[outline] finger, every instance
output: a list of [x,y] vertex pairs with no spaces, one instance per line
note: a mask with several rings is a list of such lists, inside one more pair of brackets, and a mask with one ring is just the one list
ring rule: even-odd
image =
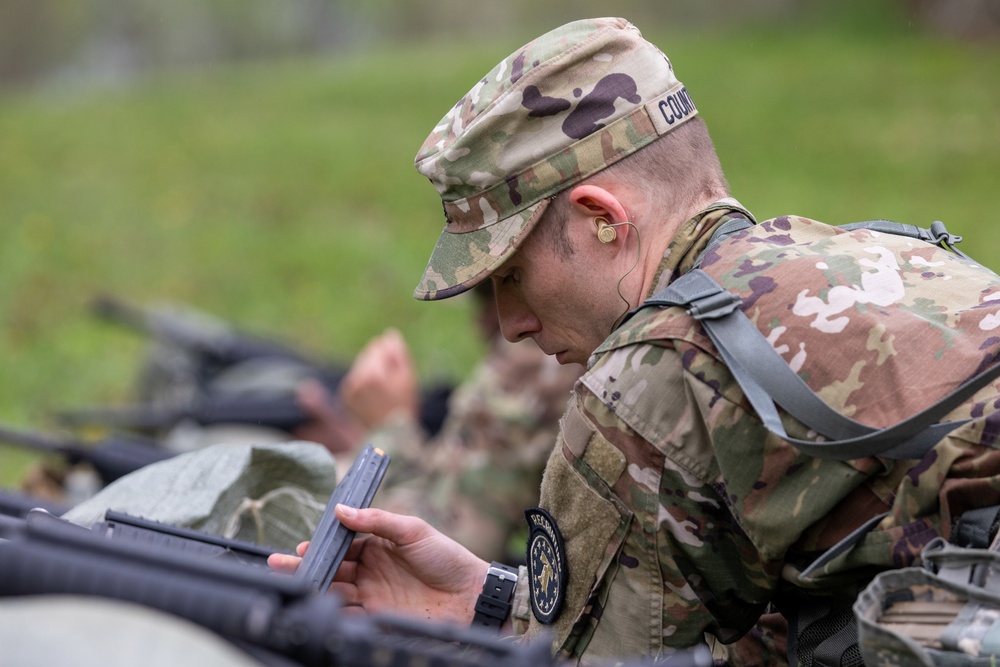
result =
[[385,362],[387,367],[396,370],[400,368],[404,368],[410,366],[410,358],[408,348],[401,334],[397,331],[393,329],[386,333],[384,339]]
[[345,559],[341,564],[335,573],[333,581],[337,582],[353,584],[355,582],[357,573],[357,563]]
[[356,537],[347,548],[342,564],[349,562],[356,563],[361,560],[361,555],[365,547],[365,543],[370,538],[366,537]]
[[316,380],[312,379],[306,379],[297,385],[295,389],[296,399],[300,406],[310,413],[320,413],[327,405],[329,401],[328,393],[324,386]]
[[302,558],[288,554],[275,553],[268,556],[267,561],[268,566],[275,570],[285,572],[294,572],[297,568]]
[[350,615],[362,615],[366,614],[363,606],[359,605],[346,605],[342,608],[341,612]]
[[346,584],[334,582],[328,589],[328,593],[335,595],[344,606],[348,606],[353,605],[358,606],[361,604],[359,600],[357,587],[352,584]]
[[366,378],[371,374],[374,361],[378,355],[378,347],[379,339],[375,338],[371,340],[359,351],[346,375],[341,379],[340,390],[341,395],[348,395],[356,390],[357,386],[364,383]]
[[303,556],[309,545],[309,541],[304,541],[299,543],[296,547],[296,552],[299,556]]

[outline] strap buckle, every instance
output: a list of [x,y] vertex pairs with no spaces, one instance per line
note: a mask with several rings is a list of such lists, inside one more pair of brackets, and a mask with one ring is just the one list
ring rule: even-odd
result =
[[949,247],[961,242],[964,238],[960,236],[952,234],[946,229],[945,224],[941,221],[933,221],[928,230],[920,230],[926,234],[925,240],[938,245],[947,244],[942,247]]
[[518,575],[518,570],[494,561],[491,565],[484,580],[483,590],[476,601],[472,626],[499,630],[511,611],[513,597]]
[[690,304],[687,312],[697,320],[712,319],[717,319],[728,315],[735,311],[742,303],[742,299],[728,291],[721,290],[709,295],[693,300]]

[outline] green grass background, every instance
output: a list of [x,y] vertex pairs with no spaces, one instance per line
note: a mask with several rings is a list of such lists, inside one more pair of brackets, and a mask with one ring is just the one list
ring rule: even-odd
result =
[[[348,359],[371,337],[391,325],[404,331],[423,375],[459,377],[469,369],[481,351],[470,326],[471,303],[461,299],[425,305],[410,296],[444,220],[435,191],[412,167],[412,158],[434,122],[493,64],[533,35],[512,41],[395,46],[331,58],[290,60],[166,75],[124,89],[12,91],[0,96],[0,308],[0,423],[48,430],[48,414],[59,408],[123,401],[131,388],[143,346],[142,338],[91,317],[86,304],[96,293],[109,292],[139,303],[181,301],[215,314],[245,329],[281,338],[332,359]],[[1000,170],[1000,50],[994,45],[957,42],[925,34],[902,19],[865,16],[851,20],[644,32],[670,56],[711,130],[735,195],[762,219],[790,212],[836,223],[883,217],[925,226],[937,218],[967,239],[961,248],[992,268],[1000,270],[1000,232],[991,203]],[[31,456],[0,448],[0,485],[15,484]]]

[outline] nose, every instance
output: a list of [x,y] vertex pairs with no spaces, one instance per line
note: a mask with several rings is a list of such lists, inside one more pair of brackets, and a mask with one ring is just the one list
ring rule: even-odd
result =
[[496,285],[496,302],[497,314],[502,334],[509,342],[518,342],[533,335],[541,330],[541,322],[517,291]]

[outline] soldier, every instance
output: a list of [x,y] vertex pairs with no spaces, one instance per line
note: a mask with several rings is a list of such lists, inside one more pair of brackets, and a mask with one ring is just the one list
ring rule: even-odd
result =
[[[492,277],[505,338],[532,340],[563,363],[586,363],[544,474],[539,507],[525,511],[531,528],[527,565],[516,570],[480,559],[414,517],[339,508],[342,523],[368,536],[355,541],[333,587],[349,605],[492,627],[531,638],[546,636],[557,653],[582,662],[623,655],[663,655],[711,637],[727,645],[745,636],[761,639],[758,654],[744,646],[729,656],[735,665],[759,659],[780,642],[758,619],[775,605],[789,622],[789,658],[793,664],[860,664],[859,648],[850,640],[851,606],[859,589],[879,571],[912,564],[930,538],[950,533],[950,522],[968,508],[1000,504],[1000,382],[988,376],[977,393],[952,402],[945,417],[955,428],[906,461],[857,453],[841,461],[815,446],[827,439],[783,409],[769,411],[760,394],[744,390],[736,374],[781,354],[781,367],[804,383],[792,399],[821,394],[837,423],[847,414],[866,432],[896,424],[938,400],[997,360],[1000,342],[1000,276],[933,244],[868,229],[843,230],[793,215],[758,223],[731,195],[704,123],[668,59],[624,19],[575,21],[528,43],[489,72],[437,125],[417,155],[416,166],[441,192],[447,221],[415,296],[429,300],[450,297]],[[647,307],[625,316],[665,287],[686,284],[689,276],[707,276],[738,296],[707,308]],[[707,333],[711,318],[738,311],[765,345],[767,354],[726,353]],[[274,567],[293,567],[296,559],[275,556]]]
[[334,452],[351,453],[360,443],[369,443],[391,454],[392,462],[373,504],[378,508],[418,515],[477,554],[496,560],[523,558],[525,531],[522,508],[537,501],[542,472],[555,440],[560,417],[583,367],[577,364],[562,366],[544,354],[532,340],[511,344],[500,335],[492,287],[487,280],[472,289],[477,299],[477,325],[488,350],[469,378],[459,385],[449,398],[447,416],[438,435],[429,438],[418,420],[416,371],[402,336],[394,329],[372,340],[358,355],[333,399],[317,384],[300,387],[299,402],[314,419],[295,434],[300,438],[322,443]]

